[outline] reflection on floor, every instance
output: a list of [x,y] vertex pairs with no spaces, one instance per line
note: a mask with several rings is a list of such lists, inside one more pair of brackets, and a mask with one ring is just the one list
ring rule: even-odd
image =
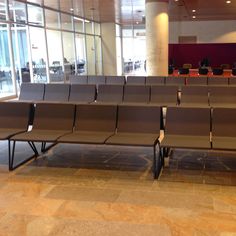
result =
[[[219,235],[223,236],[236,234],[236,153],[224,153],[178,150],[174,150],[171,155],[168,167],[164,168],[159,181],[153,180],[151,172],[152,160],[152,150],[147,148],[116,147],[112,146],[108,147],[88,145],[57,145],[46,154],[10,173],[7,168],[7,142],[0,142],[0,235],[27,235],[31,236],[62,235],[110,235],[162,235]],[[24,144],[17,145],[16,160],[32,154],[29,148]]]

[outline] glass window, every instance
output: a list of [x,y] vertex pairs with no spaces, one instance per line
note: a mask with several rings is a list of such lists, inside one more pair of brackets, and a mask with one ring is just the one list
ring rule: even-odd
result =
[[84,32],[84,19],[83,19],[79,17],[75,16],[73,17],[74,21],[75,31],[78,32]]
[[51,7],[49,8],[57,9],[58,11],[59,7],[59,1],[57,0],[44,0],[44,6]]
[[11,21],[22,23],[26,23],[27,20],[26,15],[26,4],[24,3],[12,0],[9,0],[9,11],[10,17],[9,15]]
[[45,13],[46,27],[48,27],[58,29],[60,28],[59,18],[59,14],[58,12],[46,9],[45,8]]
[[5,0],[0,0],[0,20],[6,20],[7,19],[6,14],[6,5]]
[[44,25],[43,20],[43,10],[42,8],[37,6],[31,5],[28,4],[28,22],[31,24],[35,25],[42,26]]
[[72,13],[73,13],[74,10],[72,4],[72,0],[66,0],[68,1],[62,0],[60,0],[60,10],[65,12]]
[[85,22],[85,27],[86,33],[90,34],[94,34],[94,29],[93,22],[91,22],[87,20],[83,21]]
[[103,73],[102,68],[102,57],[101,42],[101,37],[97,36],[95,36],[95,46],[96,54],[95,52],[96,58],[96,75],[101,75],[103,74],[102,71]]
[[72,23],[72,16],[67,14],[61,14],[61,25],[62,29],[67,30],[73,30]]
[[85,43],[85,36],[83,35],[76,34],[75,36],[76,50],[76,54],[77,70],[77,74],[86,74],[87,72],[86,56]]
[[96,35],[100,35],[100,24],[95,22],[94,24],[95,34]]
[[86,35],[86,44],[87,48],[86,46],[87,60],[87,67],[88,75],[96,75],[95,64],[95,49],[94,40],[94,36],[88,35]]

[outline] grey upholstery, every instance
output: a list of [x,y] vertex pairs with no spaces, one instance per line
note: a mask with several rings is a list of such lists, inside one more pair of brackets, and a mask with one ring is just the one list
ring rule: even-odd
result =
[[126,85],[124,88],[124,95],[123,102],[126,103],[148,103],[150,98],[150,88],[149,86],[135,85]]
[[206,86],[184,86],[186,87],[182,87],[181,94],[180,106],[199,107],[205,107],[209,106],[208,95],[208,87]]
[[207,84],[208,78],[206,77],[190,77],[186,78],[186,85],[194,85],[201,86],[199,85],[206,86]]
[[224,85],[228,85],[229,81],[228,83],[228,78],[224,77],[209,77],[208,80],[208,85],[217,85],[215,86],[219,85],[221,86]]
[[181,86],[185,85],[185,77],[166,77],[166,80],[165,81],[166,85],[174,85]]
[[45,90],[44,101],[57,102],[68,102],[70,90],[70,85],[68,84],[46,84],[45,86]]
[[144,77],[146,76],[127,76],[127,82],[125,82],[129,85],[145,85],[146,78]]
[[15,134],[26,131],[28,128],[29,118],[31,105],[26,103],[20,103],[22,102],[14,103],[9,102],[7,103],[1,102],[0,105],[0,140],[8,139],[10,137]]
[[224,150],[226,149],[231,150],[235,150],[236,148],[236,109],[230,108],[215,108],[213,109],[212,130],[212,145],[213,149],[220,149]]
[[177,95],[178,87],[176,86],[152,86],[151,89],[151,93],[150,102],[151,104],[155,104],[159,106],[175,106],[177,103]]
[[32,101],[42,101],[44,97],[45,84],[35,83],[22,83],[20,93],[19,100]]
[[69,75],[69,80],[71,84],[87,84],[88,82],[87,76],[72,75]]
[[120,85],[124,85],[125,83],[125,76],[106,76],[106,84],[117,85],[115,84]]
[[76,105],[76,112],[75,129],[73,133],[64,136],[59,139],[59,142],[74,143],[83,143],[102,144],[115,132],[116,126],[117,106],[113,105],[101,105],[91,104],[87,105]]
[[115,103],[117,104],[122,102],[123,98],[123,92],[124,88],[123,85],[99,85],[98,89],[97,102]]
[[210,102],[210,106],[215,107],[236,107],[236,87],[223,86],[221,87],[209,87],[209,92],[210,94],[209,98]]
[[192,148],[209,149],[211,148],[210,139],[210,108],[191,108],[171,107],[167,108],[166,121],[166,126],[164,138],[161,143],[161,147],[185,148]]
[[157,142],[159,137],[160,131],[160,113],[161,115],[160,107],[154,106],[132,106],[120,105],[118,108],[118,116],[117,133],[115,134],[106,141],[107,144],[118,145],[124,145],[145,146],[154,146]]
[[35,117],[33,125],[33,129],[31,131],[20,134],[13,137],[12,140],[25,141],[41,141],[54,142],[61,136],[72,131],[74,120],[74,116],[75,106],[71,104],[47,104],[37,104],[36,106]]
[[80,84],[71,84],[70,94],[69,101],[69,102],[78,103],[90,103],[94,101],[95,100],[96,90],[96,85]]
[[88,84],[93,84],[97,85],[101,84],[105,84],[105,76],[88,76]]
[[148,76],[146,79],[146,85],[164,85],[165,83],[165,77],[161,76]]

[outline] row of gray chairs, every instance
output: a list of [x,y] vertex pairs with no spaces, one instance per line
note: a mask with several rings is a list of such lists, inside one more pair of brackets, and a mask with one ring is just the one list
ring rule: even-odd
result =
[[180,77],[171,76],[167,77],[161,76],[127,76],[127,78],[124,77],[126,76],[84,76],[70,75],[69,78],[70,83],[74,84],[97,84],[95,85],[104,84],[115,84],[124,85],[124,84],[133,85],[176,85],[180,86],[185,85],[236,85],[236,77],[229,77],[231,78],[219,76],[217,77],[186,77],[178,76]]
[[119,85],[99,85],[97,90],[95,85],[67,84],[32,84],[28,83],[26,84],[22,84],[19,101],[27,101],[35,103],[43,101],[50,102],[60,102],[83,103],[90,103],[94,102],[101,103],[112,103],[116,104],[125,103],[134,103],[155,104],[159,106],[177,106],[175,105],[198,107],[206,106],[219,107],[231,107],[236,106],[236,87],[224,86],[226,87],[208,86],[183,86],[180,91],[178,86],[165,86],[161,85],[149,86],[131,85],[127,86]]

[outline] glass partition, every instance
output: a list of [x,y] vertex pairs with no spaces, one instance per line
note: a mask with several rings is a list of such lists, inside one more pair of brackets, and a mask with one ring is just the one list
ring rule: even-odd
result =
[[77,70],[77,74],[86,74],[87,72],[87,66],[85,44],[85,39],[84,35],[76,34],[75,36],[76,50],[76,54]]
[[40,7],[33,5],[28,4],[27,6],[28,10],[28,23],[33,25],[42,26],[44,25],[43,16],[43,9]]
[[96,62],[95,61],[95,49],[94,36],[86,35],[86,45],[87,61],[87,71],[88,75],[96,75],[96,71],[95,66]]
[[12,0],[9,0],[9,19],[12,21],[20,23],[25,23],[27,22],[26,9],[26,4],[24,3]]
[[59,29],[60,29],[59,13],[58,12],[46,9],[45,10],[45,15],[46,27],[50,28]]

